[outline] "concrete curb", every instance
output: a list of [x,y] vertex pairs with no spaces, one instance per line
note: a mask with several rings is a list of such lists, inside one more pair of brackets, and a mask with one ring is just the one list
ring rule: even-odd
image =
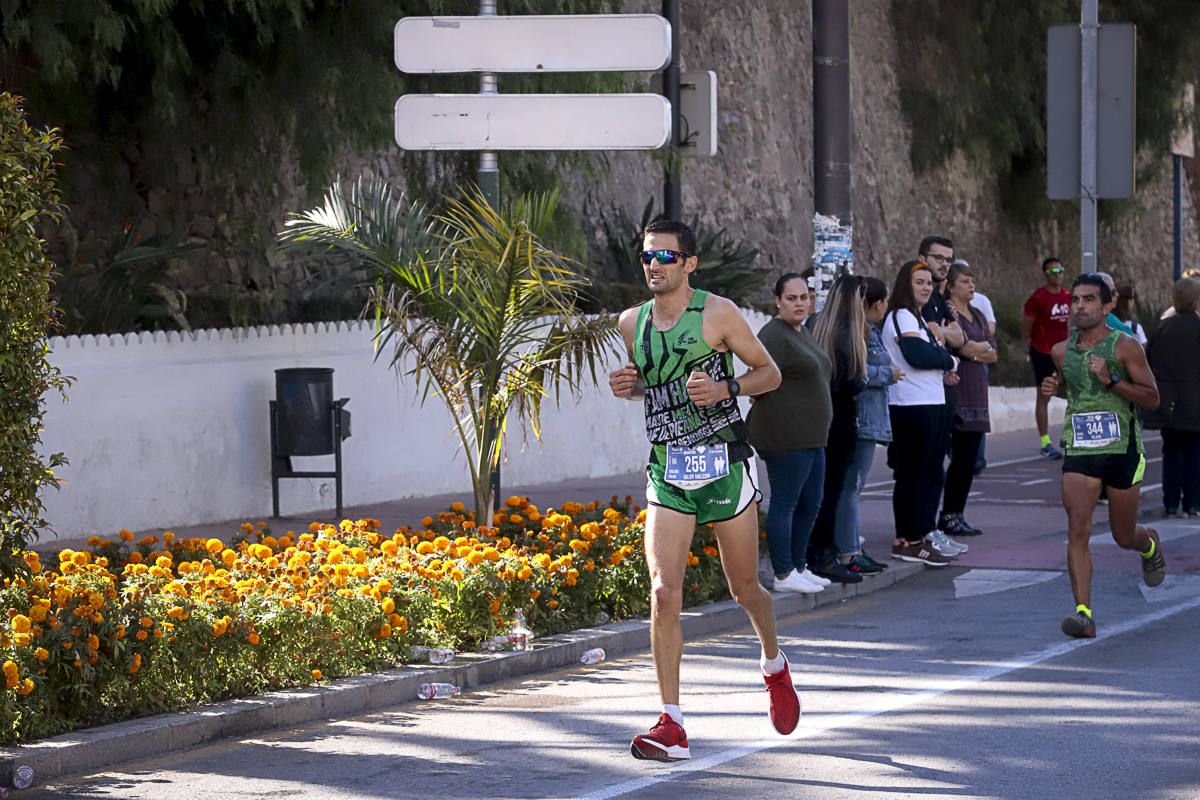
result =
[[[26,764],[34,768],[37,784],[56,778],[106,771],[122,763],[159,756],[215,740],[300,725],[317,720],[346,717],[415,701],[419,684],[434,681],[451,682],[467,690],[556,669],[578,666],[582,653],[594,647],[603,647],[609,657],[649,651],[649,620],[637,619],[535,639],[533,651],[459,654],[453,663],[443,666],[406,666],[381,673],[342,678],[326,686],[298,688],[204,706],[188,711],[171,713],[87,729],[47,739],[31,745],[0,749],[0,786],[7,785],[16,766]],[[860,584],[833,584],[817,595],[773,594],[777,619],[875,592],[924,570],[925,565],[893,561],[886,572],[864,578]],[[746,615],[732,600],[684,609],[681,616],[684,640],[691,640],[750,627]]]

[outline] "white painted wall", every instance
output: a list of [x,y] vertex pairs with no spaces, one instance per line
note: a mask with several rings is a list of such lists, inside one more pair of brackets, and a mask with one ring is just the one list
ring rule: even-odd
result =
[[[52,338],[52,363],[76,379],[65,402],[49,397],[43,439],[45,452],[65,452],[71,463],[59,473],[68,483],[60,492],[46,492],[47,519],[61,538],[111,534],[122,528],[141,530],[269,515],[271,506],[268,403],[274,396],[274,369],[293,367],[333,367],[335,398],[349,397],[353,436],[343,444],[345,505],[452,492],[469,497],[468,470],[446,411],[435,396],[422,405],[413,389],[373,355],[370,323],[325,324],[199,331],[194,335],[167,333]],[[509,444],[503,475],[508,486],[625,473],[644,465],[647,450],[640,404],[614,400],[607,388],[605,373],[625,360],[616,352],[598,377],[601,385],[564,394],[560,408],[548,401],[543,412],[542,442],[531,439],[523,449],[519,428]],[[292,516],[334,507],[333,479],[289,479],[281,481],[281,512]],[[993,389],[993,431],[1010,430],[1032,426],[1032,389]],[[333,456],[294,459],[297,469],[332,469]],[[751,327],[757,330],[769,317],[746,311]]]

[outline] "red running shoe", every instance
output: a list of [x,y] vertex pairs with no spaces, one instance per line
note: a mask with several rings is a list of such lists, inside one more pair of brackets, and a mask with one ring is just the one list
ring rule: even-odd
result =
[[801,701],[792,683],[789,667],[785,656],[785,664],[783,670],[776,674],[763,676],[769,696],[769,710],[770,718],[775,728],[780,734],[787,735],[794,731],[797,726],[801,713]]
[[656,723],[647,734],[635,736],[631,744],[631,753],[635,758],[670,762],[691,759],[685,730],[664,711]]

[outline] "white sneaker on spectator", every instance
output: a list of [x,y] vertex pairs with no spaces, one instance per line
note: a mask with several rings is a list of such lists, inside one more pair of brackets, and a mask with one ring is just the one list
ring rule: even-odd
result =
[[776,577],[773,582],[773,588],[775,592],[788,592],[808,594],[814,594],[823,591],[824,586],[809,581],[803,578],[800,573],[793,569],[788,575],[781,579]]
[[935,549],[952,558],[965,553],[969,550],[969,546],[962,543],[948,536],[940,530],[935,530],[928,534],[925,538]]
[[816,574],[806,567],[804,571],[798,574],[805,580],[823,587],[831,585],[832,581]]

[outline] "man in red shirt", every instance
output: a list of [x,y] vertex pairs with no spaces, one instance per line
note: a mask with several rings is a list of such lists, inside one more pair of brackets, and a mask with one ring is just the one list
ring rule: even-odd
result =
[[[1058,372],[1050,353],[1054,345],[1067,338],[1071,299],[1070,291],[1064,288],[1064,270],[1062,262],[1053,256],[1043,261],[1042,268],[1045,285],[1033,293],[1025,303],[1022,330],[1022,336],[1029,349],[1029,358],[1033,367],[1035,388],[1039,386],[1044,379]],[[1036,395],[1035,418],[1041,444],[1040,455],[1053,459],[1063,459],[1063,453],[1053,447],[1048,431],[1048,408],[1049,396],[1037,391]]]

